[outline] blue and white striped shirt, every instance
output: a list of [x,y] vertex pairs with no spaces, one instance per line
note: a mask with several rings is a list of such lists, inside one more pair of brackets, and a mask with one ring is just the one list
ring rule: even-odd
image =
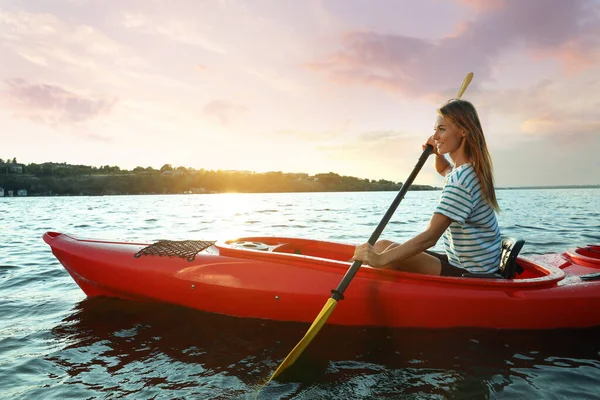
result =
[[444,234],[444,246],[450,264],[463,268],[473,273],[492,273],[497,272],[500,263],[501,247],[501,235],[494,210],[483,198],[481,187],[473,167],[469,164],[464,164],[453,169],[447,176],[440,200],[434,213],[444,215],[453,220]]

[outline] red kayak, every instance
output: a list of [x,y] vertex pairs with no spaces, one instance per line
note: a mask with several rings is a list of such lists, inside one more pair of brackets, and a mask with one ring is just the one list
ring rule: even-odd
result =
[[[282,321],[313,322],[325,303],[348,269],[354,245],[304,239],[272,237],[252,237],[214,243],[195,241],[144,243],[116,242],[75,238],[58,232],[46,232],[42,239],[51,246],[53,253],[88,296],[107,296],[140,301],[164,302],[210,312],[246,318],[257,318]],[[506,329],[541,329],[600,326],[600,245],[568,249],[565,253],[516,258],[514,250],[510,255],[512,266],[522,272],[511,279],[498,275],[483,277],[440,277],[377,269],[366,266],[360,268],[327,323],[343,325],[434,328],[475,327]]]

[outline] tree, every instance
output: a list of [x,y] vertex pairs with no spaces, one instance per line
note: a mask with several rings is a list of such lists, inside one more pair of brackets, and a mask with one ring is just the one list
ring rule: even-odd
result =
[[173,169],[171,165],[172,164],[167,164],[163,165],[160,169],[160,172],[168,171],[172,171]]

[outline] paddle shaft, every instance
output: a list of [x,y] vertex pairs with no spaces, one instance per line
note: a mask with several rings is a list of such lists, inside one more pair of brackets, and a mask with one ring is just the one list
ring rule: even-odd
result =
[[[432,145],[427,145],[419,159],[415,167],[410,175],[402,186],[396,197],[372,234],[368,241],[369,244],[374,245],[380,236],[389,221],[412,184],[422,167],[433,150]],[[356,259],[346,273],[337,288],[332,290],[332,298],[338,301],[344,298],[343,294],[349,285],[351,281],[362,264],[362,262]]]

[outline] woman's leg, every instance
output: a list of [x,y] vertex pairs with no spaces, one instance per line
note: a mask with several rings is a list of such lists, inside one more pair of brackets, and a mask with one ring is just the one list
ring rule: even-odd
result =
[[[439,259],[431,255],[424,253],[420,253],[404,260],[393,263],[384,267],[387,268],[408,272],[428,274],[440,276],[442,265]],[[384,251],[389,250],[400,245],[400,244],[385,239],[383,240],[379,240],[373,247],[375,251],[380,253]]]

